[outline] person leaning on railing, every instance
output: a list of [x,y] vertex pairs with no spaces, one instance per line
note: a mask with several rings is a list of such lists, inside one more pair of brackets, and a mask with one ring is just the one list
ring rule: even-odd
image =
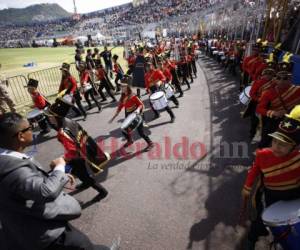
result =
[[[9,108],[11,112],[15,112],[16,111],[14,102],[13,101],[10,97],[8,91],[8,82],[5,76],[5,75],[0,73],[0,114],[2,114],[6,112],[5,106],[6,104]],[[1,63],[0,65],[0,70],[1,68]]]

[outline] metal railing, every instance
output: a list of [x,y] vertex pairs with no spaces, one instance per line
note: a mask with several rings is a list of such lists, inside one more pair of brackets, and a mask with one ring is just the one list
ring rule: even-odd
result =
[[[58,67],[53,67],[29,73],[27,77],[23,75],[19,75],[7,78],[8,82],[8,88],[11,96],[15,103],[18,108],[26,106],[32,103],[32,100],[25,86],[27,85],[28,79],[32,78],[39,81],[38,89],[44,96],[49,97],[57,94],[61,80],[61,75],[60,66],[56,66]],[[76,71],[75,63],[71,63],[70,72],[75,78],[79,83],[79,75],[77,69]]]
[[26,88],[25,87],[27,84],[27,78],[23,75],[18,75],[16,76],[7,78],[8,82],[8,89],[10,93],[10,95],[17,107],[24,106],[30,104],[32,101],[30,96],[28,93]]

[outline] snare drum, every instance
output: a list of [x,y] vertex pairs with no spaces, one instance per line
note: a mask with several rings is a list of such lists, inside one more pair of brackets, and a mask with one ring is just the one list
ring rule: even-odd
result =
[[86,84],[82,87],[84,92],[85,93],[90,90],[92,89],[92,85],[89,83]]
[[[300,242],[300,199],[289,201],[280,201],[275,203],[264,210],[262,217],[264,224],[270,228],[275,239],[275,241],[279,239],[279,243],[283,248],[285,250],[299,250]],[[285,238],[281,235],[286,235]],[[280,239],[278,238],[283,237]]]
[[174,92],[173,88],[169,83],[165,83],[162,87],[164,92],[165,92],[167,99],[171,98],[174,94]]
[[67,94],[63,96],[60,100],[65,103],[71,106],[73,106],[73,99],[72,95],[68,94]]
[[216,50],[215,49],[212,53],[213,55],[217,55],[219,52]]
[[152,105],[154,110],[161,110],[167,107],[168,105],[168,101],[164,92],[163,91],[159,91],[154,93],[150,96],[150,101]]
[[123,122],[121,126],[121,130],[126,133],[130,132],[128,131],[133,131],[141,124],[142,120],[142,119],[141,115],[138,114],[133,112],[134,113],[129,114]]
[[35,109],[31,111],[27,114],[27,118],[28,120],[31,124],[40,122],[41,121],[46,118],[45,117],[43,111],[38,109]]
[[245,105],[248,105],[250,101],[251,100],[250,95],[251,86],[248,86],[240,93],[239,98],[240,102]]

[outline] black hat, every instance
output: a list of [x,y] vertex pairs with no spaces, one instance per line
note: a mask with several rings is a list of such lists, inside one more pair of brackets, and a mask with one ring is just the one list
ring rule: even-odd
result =
[[299,145],[300,143],[300,105],[296,105],[291,111],[289,114],[285,115],[285,116],[284,120],[280,123],[278,129],[273,133],[268,135],[279,140],[286,143],[294,145]]
[[63,63],[60,69],[61,70],[69,72],[70,68],[70,64],[66,63]]
[[293,63],[291,62],[291,58],[293,55],[292,53],[286,52],[283,57],[282,63],[281,61],[278,65],[278,71],[279,73],[283,72],[287,72],[291,73],[293,68]]
[[83,61],[79,62],[79,66],[78,64],[79,68],[86,68],[86,63]]
[[66,116],[68,113],[70,108],[71,108],[70,104],[68,104],[61,99],[57,98],[59,99],[56,99],[55,103],[51,104],[45,111],[44,109],[44,113],[49,116],[66,117]]
[[276,73],[275,69],[271,67],[268,67],[264,69],[261,74],[262,76],[267,75],[275,76],[276,74]]
[[293,64],[290,62],[280,62],[278,65],[278,73],[284,72],[291,73],[293,68]]
[[277,130],[273,133],[269,134],[269,136],[278,140],[285,143],[296,146],[300,144],[300,122],[296,120],[289,117],[285,117],[285,118],[279,125]]
[[114,54],[112,58],[112,59],[116,60],[120,57],[118,55]]
[[28,87],[32,87],[37,88],[38,86],[38,80],[32,79],[30,78],[27,84],[27,86],[24,86],[28,88]]

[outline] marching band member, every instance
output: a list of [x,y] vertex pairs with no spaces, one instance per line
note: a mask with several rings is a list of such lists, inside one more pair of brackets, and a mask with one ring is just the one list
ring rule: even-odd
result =
[[117,61],[118,59],[118,55],[114,55],[113,58],[113,71],[116,73],[115,82],[117,90],[118,93],[120,90],[120,84],[118,82],[120,79],[121,81],[124,75],[124,72],[121,66]]
[[191,73],[193,72],[195,78],[197,78],[197,72],[196,61],[195,48],[193,44],[192,46],[188,48],[188,54],[190,58],[191,62]]
[[[250,92],[251,101],[249,105],[250,106],[251,106],[249,110],[248,109],[248,113],[250,116],[251,122],[250,134],[249,136],[251,141],[253,139],[257,131],[257,127],[259,123],[259,120],[256,114],[256,108],[258,103],[261,96],[262,91],[266,91],[273,84],[274,84],[272,80],[275,75],[276,74],[274,69],[275,65],[273,66],[269,63],[269,67],[265,69],[262,73],[261,77],[253,82]],[[244,117],[246,117],[245,114]]]
[[46,113],[52,125],[57,131],[57,140],[63,145],[65,152],[63,157],[66,162],[65,172],[77,176],[82,182],[80,188],[85,189],[91,187],[93,187],[99,194],[92,200],[99,201],[107,196],[108,192],[102,185],[96,182],[92,175],[95,174],[101,173],[103,167],[110,159],[110,155],[99,148],[97,144],[76,121],[65,118],[66,113],[64,111],[60,106],[60,102],[56,102],[50,106]]
[[[45,97],[41,94],[39,92],[37,89],[38,85],[38,81],[33,79],[29,79],[29,80],[26,87],[28,92],[30,95],[34,104],[34,107],[40,110],[43,110],[49,106],[50,106],[50,104]],[[39,121],[38,122],[39,126],[41,129],[41,134],[46,134],[50,132],[50,129],[47,122],[47,119],[43,119]]]
[[[150,95],[158,91],[160,91],[160,87],[162,83],[166,81],[166,79],[161,70],[156,70],[151,62],[147,62],[146,65],[146,70],[145,79],[146,87],[147,91]],[[168,105],[165,109],[168,113],[169,114],[171,119],[171,123],[173,123],[175,120],[175,116],[173,112]],[[160,116],[158,111],[153,108],[151,102],[150,103],[151,107],[155,115],[155,119],[156,119]]]
[[[127,84],[123,84],[121,85],[122,89],[122,92],[117,110],[113,117],[112,118],[108,123],[112,123],[114,119],[118,116],[122,109],[125,108],[125,118],[130,114],[134,112],[138,113],[136,114],[141,114],[143,111],[144,107],[143,103],[137,96],[133,94],[131,87]],[[140,136],[141,137],[146,141],[148,145],[146,149],[146,150],[150,150],[153,146],[153,142],[151,140],[144,132],[144,129],[143,120],[140,125],[136,128]],[[128,130],[125,132],[122,131],[123,136],[127,139],[127,141],[124,147],[127,147],[133,144],[132,136],[131,135],[131,131]]]
[[102,98],[101,102],[103,102],[107,100],[107,99],[104,93],[103,92],[103,88],[105,88],[107,93],[113,99],[112,102],[115,102],[116,100],[113,93],[112,92],[110,86],[108,77],[104,69],[102,64],[96,64],[96,75],[99,81],[100,81],[100,85],[99,86],[98,91]]
[[292,85],[291,77],[292,77],[291,73],[292,67],[291,63],[284,61],[278,65],[279,71],[276,76],[275,83],[274,87],[267,90],[263,94],[257,106],[256,112],[262,116],[262,125],[261,140],[259,144],[259,148],[263,148],[269,146],[271,139],[267,136],[275,130],[282,119],[295,105],[300,104],[300,87],[298,86]]
[[[172,75],[169,70],[168,68],[163,68],[162,60],[158,60],[158,68],[164,75],[166,79],[166,81],[162,84],[169,82],[171,82],[172,76]],[[175,104],[178,109],[179,106],[179,102],[175,95],[175,93],[171,98],[170,96],[170,100]]]
[[131,75],[133,73],[134,69],[135,62],[136,58],[134,54],[132,49],[129,50],[129,55],[127,59],[126,57],[126,59],[128,63],[128,71],[126,73],[127,75]]
[[80,93],[77,87],[77,83],[74,77],[71,75],[70,70],[70,64],[66,63],[63,63],[60,69],[62,73],[62,77],[61,82],[59,88],[59,95],[70,95],[78,106],[79,110],[73,105],[72,104],[72,109],[73,109],[77,116],[81,116],[81,113],[84,117],[85,120],[87,115],[87,114],[82,106]]
[[252,46],[252,54],[249,56],[244,57],[241,68],[243,73],[241,81],[240,90],[241,91],[249,84],[250,80],[250,69],[251,69],[250,65],[256,61],[258,59],[259,55],[259,51],[261,43],[258,41],[257,43]]
[[[164,68],[165,71],[169,70],[171,74],[171,79],[169,78],[171,81],[172,85],[176,87],[176,89],[179,93],[180,94],[179,97],[182,97],[183,95],[183,93],[179,79],[176,69],[176,63],[171,61],[170,59],[165,59]],[[168,72],[167,75],[169,75]]]
[[82,61],[83,62],[82,54],[82,50],[78,49],[77,50],[76,48],[75,53],[76,51],[75,58],[76,69],[79,70],[79,65]]
[[300,106],[296,106],[291,112],[279,125],[276,131],[270,134],[269,135],[272,141],[272,144],[270,148],[264,148],[256,151],[256,157],[251,168],[249,169],[242,193],[243,203],[244,207],[241,214],[244,216],[246,205],[249,200],[251,191],[254,187],[255,180],[259,177],[259,193],[255,193],[256,204],[253,204],[257,214],[256,219],[252,221],[250,229],[248,233],[248,250],[254,250],[259,236],[267,235],[268,231],[266,230],[261,217],[262,212],[264,208],[261,199],[261,193],[264,193],[264,199],[267,207],[280,200],[292,200],[300,198],[300,163],[299,165],[300,153],[298,147],[300,143]]
[[90,72],[88,71],[86,63],[82,62],[79,65],[80,82],[83,94],[85,99],[88,104],[88,108],[89,110],[92,109],[92,105],[90,100],[89,97],[90,96],[93,100],[97,106],[100,113],[102,111],[102,107],[100,103],[97,100],[94,95],[94,91],[93,87],[91,83]]
[[186,83],[188,87],[189,90],[190,88],[190,84],[187,78],[188,78],[189,74],[188,62],[187,61],[185,50],[184,48],[181,48],[180,58],[180,62],[179,60],[178,64],[182,77],[182,84]]

